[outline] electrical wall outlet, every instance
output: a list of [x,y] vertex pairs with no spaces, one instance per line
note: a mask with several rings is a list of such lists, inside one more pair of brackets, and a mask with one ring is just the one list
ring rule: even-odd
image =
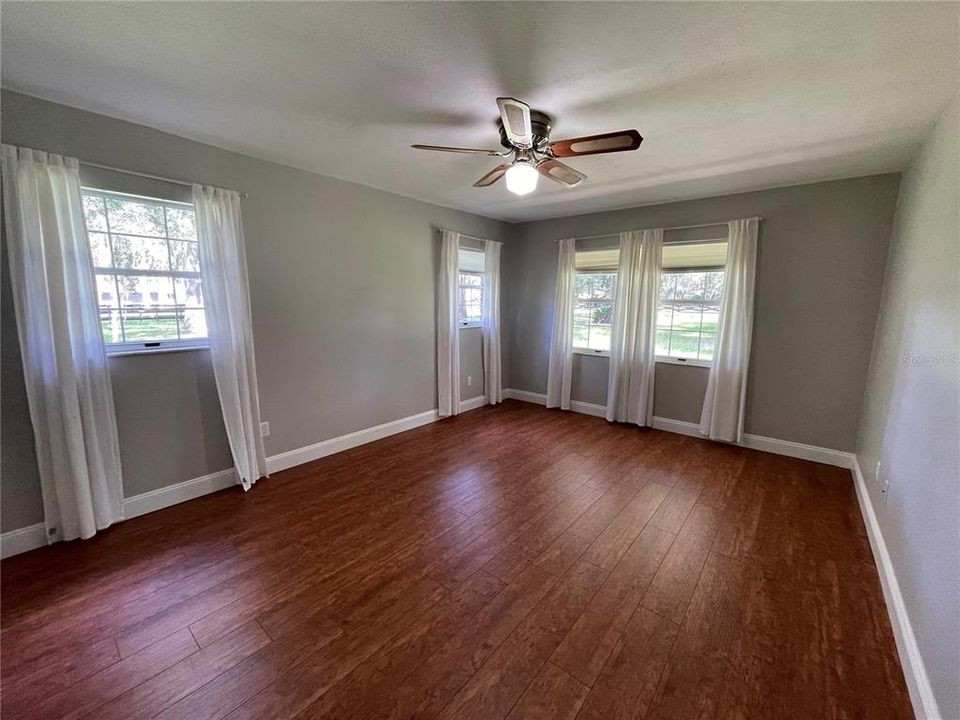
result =
[[466,383],[468,387],[472,386],[472,376],[467,376],[466,381]]
[[880,461],[876,462],[875,483],[880,486],[880,491],[885,505],[889,496],[890,481],[888,477],[882,475],[882,466]]
[[262,437],[270,436],[270,425],[268,421],[260,422],[260,433]]

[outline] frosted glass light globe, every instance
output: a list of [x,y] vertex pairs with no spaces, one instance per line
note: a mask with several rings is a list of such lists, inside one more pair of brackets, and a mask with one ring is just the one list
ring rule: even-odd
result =
[[526,162],[516,162],[507,169],[505,178],[507,189],[513,193],[522,196],[533,192],[537,186],[539,174],[535,167],[531,164]]

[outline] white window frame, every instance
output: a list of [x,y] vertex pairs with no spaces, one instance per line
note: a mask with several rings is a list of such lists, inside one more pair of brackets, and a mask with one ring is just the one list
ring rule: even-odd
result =
[[[111,343],[103,342],[108,357],[190,351],[209,349],[209,337],[197,338]],[[200,271],[149,270],[93,266],[94,275],[103,275],[141,277],[169,277],[173,279],[199,279],[201,275]],[[122,198],[141,203],[194,209],[193,203],[173,201],[83,186],[80,191],[83,196],[97,196],[103,198]],[[125,236],[155,239],[163,239],[169,244],[169,236],[162,238],[126,233],[117,233]],[[106,233],[112,245],[112,234],[109,224],[109,215],[107,215],[107,228]],[[98,293],[95,297],[99,317],[100,297]],[[120,294],[117,288],[118,304]],[[99,229],[93,232],[104,232]]]
[[[681,365],[705,368],[711,368],[713,364],[713,360],[708,360],[657,355],[655,355],[655,363],[666,364]],[[725,272],[725,267],[697,267],[681,268],[672,268],[661,271],[661,284],[663,276],[684,273],[719,272]],[[724,290],[727,288],[724,283]]]
[[[457,295],[458,309],[458,328],[481,328],[483,325],[483,317],[484,273],[476,271],[460,269],[458,267],[458,291]],[[480,278],[481,282],[479,287],[481,295],[481,315],[479,320],[471,321],[459,321],[459,315],[460,291],[464,288],[477,289],[477,286],[467,286],[461,284],[460,279],[462,275],[468,275]]]
[[[610,350],[598,350],[574,345],[572,350],[574,354],[586,356],[601,357],[610,357]],[[576,270],[575,275],[596,274],[611,274],[618,279],[618,269],[590,268],[592,269]],[[614,291],[614,298],[610,301],[615,304],[616,296]],[[574,298],[574,308],[576,308],[577,298]]]

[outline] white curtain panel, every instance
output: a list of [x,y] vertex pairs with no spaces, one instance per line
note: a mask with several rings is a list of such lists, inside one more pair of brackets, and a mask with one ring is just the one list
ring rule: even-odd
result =
[[268,475],[260,427],[260,414],[246,260],[239,193],[207,186],[193,185],[193,195],[199,244],[202,284],[212,362],[228,440],[240,484],[247,491],[259,478]]
[[751,218],[730,221],[724,291],[721,302],[714,357],[709,376],[699,431],[712,439],[733,442],[741,442],[743,430],[748,364],[751,349],[758,229],[759,219]]
[[457,313],[459,267],[459,249],[460,233],[444,229],[441,234],[440,263],[437,285],[437,366],[438,388],[438,413],[442,418],[458,414],[460,397],[460,382],[459,371],[460,361]]
[[487,240],[484,245],[485,249],[484,254],[483,329],[483,346],[484,380],[486,397],[489,404],[499,404],[502,399],[500,316],[500,265],[501,243]]
[[660,281],[660,270],[663,229],[650,229],[621,233],[618,274],[613,315],[606,416],[609,421],[624,422],[645,426],[652,424],[653,410],[655,363],[655,330]]
[[546,406],[551,408],[556,407],[566,410],[570,410],[570,404],[573,352],[573,328],[574,294],[576,256],[574,239],[564,239],[559,242],[559,254],[553,326],[549,362]]
[[90,537],[122,517],[123,493],[115,411],[95,292],[95,284],[85,227],[77,160],[24,148],[2,145],[3,201],[14,304],[41,484],[48,542]]

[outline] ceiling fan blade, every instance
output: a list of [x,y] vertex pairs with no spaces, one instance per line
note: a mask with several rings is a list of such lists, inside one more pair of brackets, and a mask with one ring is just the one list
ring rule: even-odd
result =
[[636,129],[627,130],[550,142],[549,149],[555,157],[569,157],[635,150],[639,148],[643,139]]
[[491,150],[467,148],[463,148],[444,146],[415,144],[410,147],[417,149],[457,153],[499,157],[504,154],[495,150]]
[[486,187],[491,185],[498,181],[506,172],[506,171],[510,166],[509,162],[498,166],[489,172],[474,183],[473,187]]
[[559,182],[569,187],[574,187],[587,178],[585,175],[558,160],[550,159],[546,159],[537,164],[537,170],[543,175]]
[[497,100],[504,129],[508,139],[514,145],[521,148],[530,148],[533,144],[533,137],[530,112],[530,108],[527,104],[513,98],[501,97]]

